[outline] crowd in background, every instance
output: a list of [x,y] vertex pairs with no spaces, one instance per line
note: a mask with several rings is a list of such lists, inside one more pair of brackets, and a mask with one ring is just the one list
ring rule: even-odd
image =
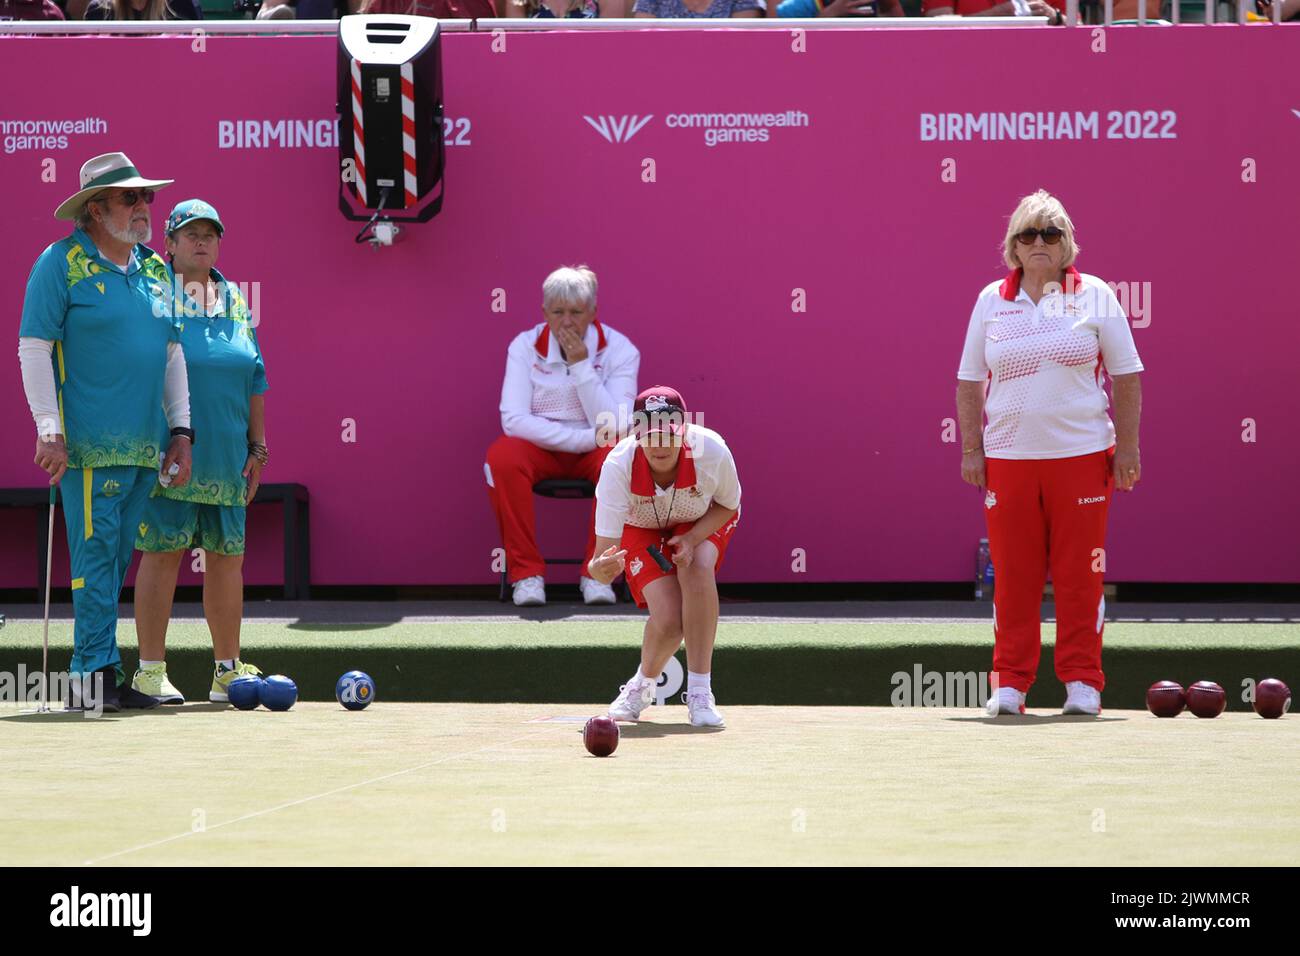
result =
[[[410,14],[452,19],[499,17],[551,18],[685,17],[690,18],[770,17],[906,17],[955,15],[967,17],[1033,15],[1049,17],[1049,25],[1063,24],[1067,0],[205,0],[182,0],[0,0],[0,20],[182,20],[243,18],[274,19],[331,19],[354,13]],[[1139,17],[1139,0],[1113,0],[1112,19],[1120,21]],[[1102,4],[1097,0],[1080,0],[1080,19],[1087,24],[1103,22]],[[1203,19],[1206,0],[1182,0],[1181,19],[1194,22]],[[1151,18],[1171,17],[1171,0],[1147,0],[1146,15]],[[1282,20],[1300,20],[1300,0],[1280,0]],[[1251,0],[1255,19],[1272,19],[1271,0]],[[1220,2],[1215,20],[1235,20],[1235,6]]]

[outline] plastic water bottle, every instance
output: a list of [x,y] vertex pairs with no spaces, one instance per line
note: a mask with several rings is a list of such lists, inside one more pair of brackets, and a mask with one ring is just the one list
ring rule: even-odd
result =
[[992,600],[993,593],[994,571],[991,559],[988,538],[981,538],[978,543],[975,588],[975,600]]

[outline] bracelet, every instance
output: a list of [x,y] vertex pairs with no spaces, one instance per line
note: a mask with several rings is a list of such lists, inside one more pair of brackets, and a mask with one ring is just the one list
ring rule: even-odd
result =
[[174,438],[177,437],[183,437],[187,439],[193,447],[195,443],[195,431],[191,428],[179,426],[170,429],[170,436]]
[[983,446],[976,446],[972,448],[962,448],[963,454],[968,454],[976,452],[983,452]]
[[267,465],[269,458],[269,454],[266,444],[259,442],[248,442],[248,448],[249,454],[263,466]]

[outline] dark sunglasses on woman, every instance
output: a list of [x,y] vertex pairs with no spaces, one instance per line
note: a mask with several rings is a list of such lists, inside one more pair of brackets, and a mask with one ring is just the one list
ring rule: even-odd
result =
[[1050,226],[1043,229],[1032,228],[1024,230],[1016,234],[1017,241],[1022,244],[1031,245],[1035,242],[1036,238],[1041,235],[1046,245],[1054,245],[1059,243],[1063,235],[1063,231],[1056,226]]

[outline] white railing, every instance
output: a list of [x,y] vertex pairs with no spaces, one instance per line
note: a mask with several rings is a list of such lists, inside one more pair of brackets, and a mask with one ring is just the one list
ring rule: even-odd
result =
[[[664,29],[857,29],[959,26],[1009,28],[1040,26],[1048,22],[1046,17],[969,18],[951,17],[883,17],[867,22],[860,18],[680,18],[533,19],[519,18],[483,18],[476,21],[451,19],[439,21],[442,32],[532,31],[556,29],[586,31]],[[339,20],[236,20],[158,21],[25,21],[0,22],[0,34],[43,35],[95,34],[124,35],[194,34],[221,35],[313,35],[337,33]]]
[[[562,30],[748,29],[767,30],[941,28],[957,27],[1000,28],[1040,27],[1048,21],[1046,17],[942,17],[818,18],[774,18],[668,19],[646,18],[573,19],[486,18],[475,20],[441,19],[439,28],[445,32],[468,32]],[[338,20],[233,20],[167,21],[0,21],[0,35],[70,35],[74,34],[143,35],[174,34],[239,35],[325,35],[338,33]],[[1148,17],[1148,5],[1160,0],[1138,0],[1138,24],[1181,24],[1180,0],[1172,0],[1172,22]],[[1089,26],[1079,21],[1079,0],[1067,0],[1066,25]],[[1246,24],[1251,0],[1236,0],[1237,24]],[[1114,0],[1103,0],[1103,23],[1097,25],[1112,26]],[[1216,0],[1204,0],[1205,24],[1214,24]],[[1271,23],[1280,24],[1281,0],[1272,3]]]
[[[1160,5],[1159,0],[1138,0],[1137,22],[1140,26],[1150,23],[1164,25],[1179,25],[1183,22],[1181,17],[1180,0],[1173,0],[1171,7],[1171,21],[1166,21],[1148,15],[1148,4],[1154,2],[1158,13]],[[1236,0],[1236,24],[1243,25],[1248,23],[1248,12],[1252,5],[1252,0]],[[1204,23],[1213,25],[1216,21],[1216,7],[1221,0],[1204,0]],[[1110,26],[1114,23],[1113,9],[1115,0],[1102,0],[1103,20],[1099,25]],[[1071,26],[1078,25],[1078,0],[1067,0],[1067,24]],[[1270,23],[1277,25],[1281,23],[1281,0],[1276,0],[1271,6]],[[1224,5],[1231,5],[1235,0],[1223,0]],[[1198,21],[1187,21],[1193,23]]]
[[[155,21],[22,21],[0,22],[0,34],[42,35],[97,34],[122,35],[196,34],[217,35],[251,35],[256,34],[279,35],[293,34],[304,35],[337,34],[339,20],[253,20],[235,19],[231,20]],[[472,28],[472,20],[442,20],[439,28],[447,32],[469,32]]]
[[946,16],[942,17],[899,17],[853,18],[820,17],[808,18],[672,18],[542,19],[511,18],[481,19],[475,21],[477,32],[497,30],[520,31],[555,29],[616,30],[715,28],[719,29],[862,29],[973,26],[1008,28],[1044,25],[1047,17],[1013,17],[977,18]]

